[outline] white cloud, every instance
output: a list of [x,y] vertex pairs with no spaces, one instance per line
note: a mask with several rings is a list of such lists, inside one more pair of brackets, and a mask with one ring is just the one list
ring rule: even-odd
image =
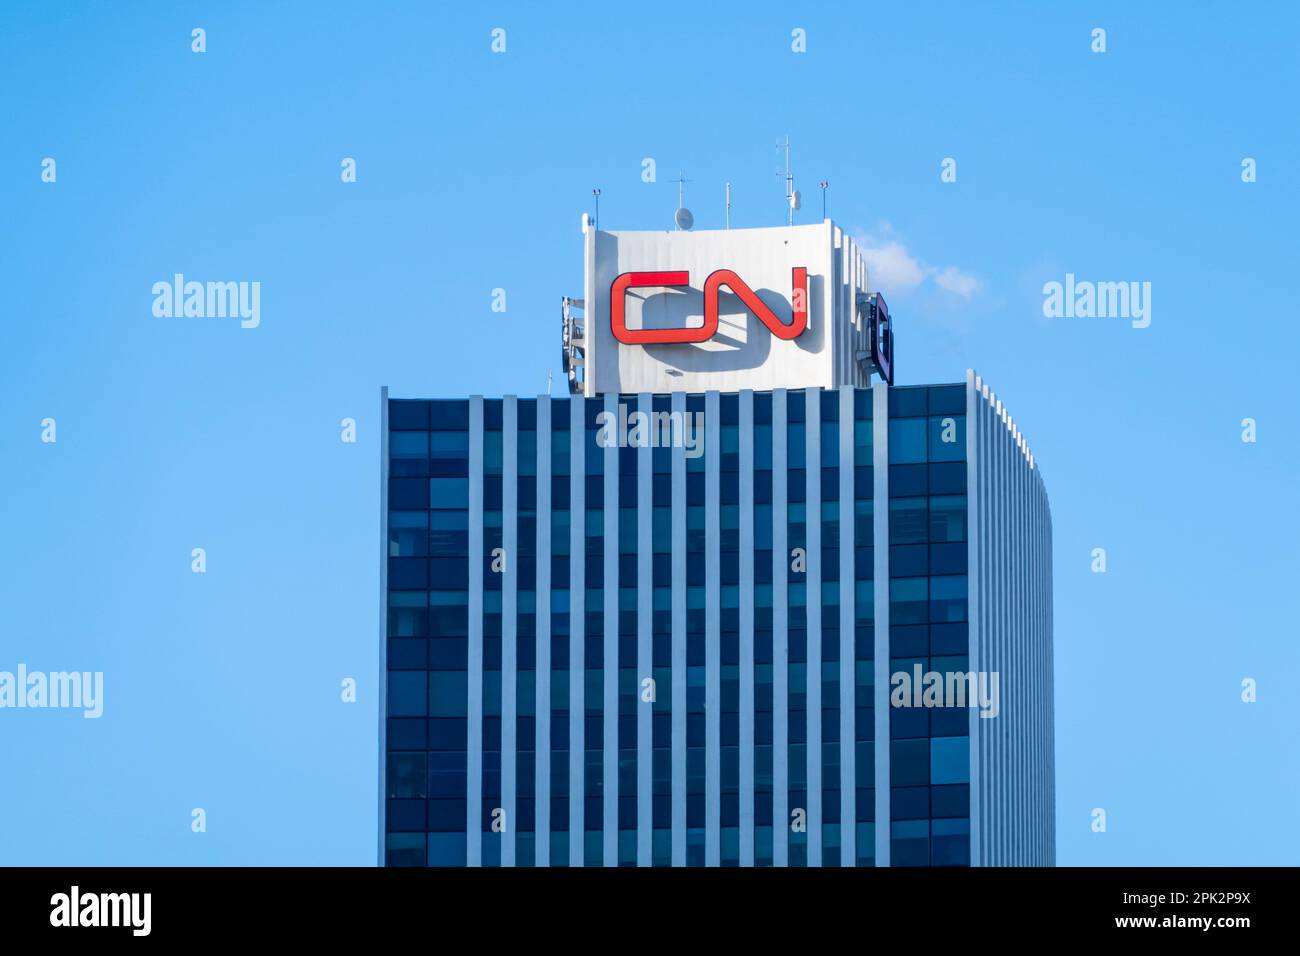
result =
[[923,282],[926,274],[925,270],[900,242],[890,241],[882,245],[862,247],[862,253],[867,265],[872,282],[877,288],[898,290],[914,288]]
[[983,287],[982,281],[972,275],[961,270],[954,266],[948,266],[934,275],[935,284],[947,291],[960,296],[964,299],[968,300]]
[[874,234],[858,231],[856,239],[868,267],[872,287],[886,293],[911,291],[929,279],[940,289],[969,301],[985,285],[979,278],[953,265],[942,267],[932,266],[919,259],[908,250],[904,243],[894,236],[892,227],[887,222],[881,224]]

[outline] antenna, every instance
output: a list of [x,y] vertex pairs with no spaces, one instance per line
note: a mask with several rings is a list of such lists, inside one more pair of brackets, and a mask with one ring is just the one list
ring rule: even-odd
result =
[[784,142],[775,145],[778,150],[783,149],[785,154],[785,193],[788,209],[788,223],[793,226],[793,212],[801,207],[801,196],[793,186],[793,177],[790,164],[790,141],[787,134]]
[[547,381],[547,396],[550,397],[552,393],[552,377],[553,373],[552,370],[548,370]]
[[730,226],[731,192],[731,185],[729,181],[725,185],[725,194],[726,198],[725,203],[725,228],[729,230]]
[[820,181],[819,185],[822,193],[822,206],[823,220],[826,220],[826,193],[829,186],[830,185],[828,181]]
[[678,184],[679,198],[678,207],[673,218],[678,229],[683,231],[690,230],[693,226],[693,215],[684,205],[684,184],[690,181],[685,178],[683,173],[679,170]]
[[599,200],[601,193],[601,188],[593,188],[592,192],[595,199],[595,221],[594,226],[597,231],[599,228]]

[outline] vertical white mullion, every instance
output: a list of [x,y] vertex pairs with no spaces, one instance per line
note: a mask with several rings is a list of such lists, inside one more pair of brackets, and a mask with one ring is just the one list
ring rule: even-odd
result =
[[1041,586],[1041,569],[1043,565],[1042,544],[1043,521],[1038,498],[1038,473],[1031,467],[1030,482],[1031,504],[1034,517],[1034,549],[1030,569],[1030,583],[1034,596],[1033,643],[1034,652],[1035,678],[1033,698],[1035,703],[1035,805],[1036,851],[1035,866],[1045,866],[1046,851],[1043,796],[1049,790],[1046,775],[1047,762],[1045,748],[1044,721],[1048,692],[1043,665],[1046,650],[1043,639],[1042,615],[1044,598]]
[[1012,508],[1012,627],[1011,632],[1014,675],[1013,698],[1016,704],[1012,728],[1013,739],[1014,778],[1016,785],[1016,800],[1013,808],[1015,823],[1013,830],[1014,864],[1024,866],[1024,794],[1026,785],[1024,764],[1025,716],[1022,695],[1025,679],[1022,641],[1023,615],[1022,562],[1024,545],[1020,463],[1014,432],[1008,432],[1008,451],[1010,459],[1012,490],[1010,501]]
[[1054,562],[1053,532],[1051,520],[1050,504],[1044,491],[1043,506],[1046,512],[1047,528],[1047,535],[1045,543],[1046,557],[1046,566],[1045,573],[1048,602],[1046,627],[1048,632],[1048,646],[1049,652],[1048,671],[1051,682],[1051,698],[1049,702],[1049,740],[1052,774],[1049,807],[1050,859],[1051,864],[1056,865],[1056,812],[1055,736],[1054,645],[1054,591],[1052,586]]
[[501,866],[509,867],[515,866],[518,823],[516,814],[517,714],[517,590],[519,553],[517,538],[517,398],[507,395],[502,402],[503,422],[502,437],[503,459],[502,480],[503,544],[505,563],[502,579],[501,740],[501,793],[505,827],[501,835]]
[[1019,556],[1019,593],[1018,625],[1021,665],[1020,693],[1022,717],[1021,721],[1022,811],[1022,865],[1033,865],[1031,836],[1033,816],[1032,785],[1033,705],[1033,675],[1030,651],[1031,604],[1028,580],[1029,559],[1032,553],[1032,545],[1028,496],[1028,466],[1022,448],[1018,448],[1017,464],[1018,484],[1017,498],[1021,529],[1017,551]]
[[542,867],[550,866],[551,722],[551,594],[552,590],[551,567],[551,401],[549,395],[537,398],[536,441],[537,455],[536,478],[536,609],[535,640],[536,644],[535,689],[534,797],[535,803],[535,866]]
[[[1005,499],[1007,494],[1002,436],[1004,425],[995,403],[993,409],[993,452],[996,464],[994,499],[996,534],[996,574],[994,584],[996,607],[993,637],[997,665],[1004,683],[1007,677],[1005,642],[1006,623],[1005,618],[1007,601],[1005,565],[1007,545],[1006,538],[1007,521]],[[1006,849],[1008,786],[1008,770],[1005,759],[1005,732],[1010,719],[1009,708],[1002,709],[995,736],[996,747],[995,766],[997,855],[995,865],[1007,865],[1009,861]]]
[[[1000,462],[997,443],[999,426],[993,402],[985,398],[985,475],[987,530],[985,543],[987,578],[985,593],[987,599],[985,645],[991,667],[999,671],[1001,682],[1004,669],[1000,652],[1001,602],[1001,553]],[[990,838],[987,842],[988,863],[995,866],[1005,864],[1000,850],[1003,831],[1001,818],[1002,798],[1002,777],[1000,736],[1007,717],[1001,711],[999,717],[986,731],[987,765],[989,769],[987,789],[988,805],[987,818]]]
[[638,518],[637,605],[637,829],[637,866],[647,867],[652,864],[653,842],[653,718],[655,703],[643,701],[640,689],[644,680],[653,678],[653,449],[649,431],[653,426],[653,396],[643,392],[639,397],[639,409],[645,417],[647,438],[638,450],[637,514]]
[[[985,602],[982,640],[984,656],[990,669],[1002,670],[996,647],[998,609],[997,582],[1000,528],[997,519],[997,493],[996,422],[986,391],[981,407],[983,426],[981,438],[983,448],[981,493],[983,508],[982,526],[985,530],[979,547],[983,553],[982,570]],[[1004,719],[1001,714],[983,731],[984,765],[988,771],[985,775],[984,816],[986,839],[982,840],[986,866],[1000,864],[998,852],[1000,831],[997,815],[999,811],[997,737]]]
[[[603,742],[603,863],[605,867],[618,867],[618,764],[619,600],[619,441],[608,442],[604,450],[604,524],[603,705],[602,710]],[[608,392],[604,397],[605,412],[619,420],[620,395]]]
[[[978,677],[984,664],[980,648],[980,577],[978,545],[979,533],[979,462],[978,445],[980,428],[973,370],[968,370],[966,386],[966,471],[968,627],[967,649],[969,671]],[[979,745],[981,731],[978,707],[971,707],[968,715],[970,820],[969,854],[972,866],[980,866],[980,797],[981,763]]]
[[1024,829],[1025,833],[1025,866],[1038,866],[1035,850],[1036,846],[1036,752],[1037,680],[1033,637],[1035,630],[1033,617],[1035,605],[1032,583],[1032,562],[1034,555],[1035,520],[1032,508],[1031,477],[1023,437],[1019,464],[1021,479],[1020,498],[1024,529],[1021,566],[1022,610],[1022,644],[1024,669],[1023,696],[1025,736],[1024,755],[1025,779]]
[[1051,825],[1050,820],[1051,795],[1054,773],[1053,747],[1050,728],[1050,722],[1054,696],[1054,679],[1051,669],[1052,630],[1049,615],[1051,579],[1046,569],[1050,567],[1050,555],[1047,543],[1050,521],[1045,505],[1045,492],[1040,473],[1037,478],[1038,484],[1039,533],[1038,586],[1040,590],[1039,625],[1042,644],[1041,691],[1043,704],[1041,744],[1046,776],[1044,790],[1049,796],[1042,806],[1042,820],[1044,865],[1054,865],[1050,848]]
[[[1011,634],[1013,608],[1012,585],[1012,550],[1014,546],[1012,535],[1010,457],[1008,451],[1006,415],[1005,406],[998,425],[998,449],[1000,464],[1000,486],[999,499],[1002,553],[1000,563],[1000,662],[1009,686],[1014,678],[1010,673],[1013,665]],[[1013,755],[1015,711],[1014,692],[1009,699],[1011,706],[1001,727],[1001,769],[1000,784],[1003,789],[1003,798],[1000,802],[1002,817],[1002,856],[1004,865],[1014,865],[1015,860],[1013,839],[1015,790]]]
[[1044,764],[1041,758],[1041,721],[1043,692],[1041,668],[1041,630],[1039,622],[1040,600],[1036,571],[1040,561],[1039,546],[1040,523],[1034,485],[1034,474],[1026,462],[1027,476],[1026,505],[1028,509],[1030,528],[1026,581],[1030,604],[1028,624],[1032,683],[1030,687],[1031,713],[1031,741],[1030,758],[1032,794],[1033,798],[1030,807],[1030,816],[1032,843],[1031,865],[1041,866],[1043,857],[1041,818],[1041,794],[1045,792],[1042,770]]
[[1009,427],[1004,423],[1002,442],[1007,481],[1007,622],[1006,633],[1011,709],[1007,730],[1007,755],[1009,790],[1007,835],[1008,839],[1008,864],[1018,865],[1019,773],[1017,747],[1019,709],[1015,685],[1019,679],[1017,654],[1016,626],[1017,606],[1016,579],[1017,566],[1016,555],[1016,525],[1014,456]]
[[1016,746],[1019,789],[1017,811],[1017,865],[1027,865],[1028,805],[1029,772],[1028,763],[1028,674],[1026,652],[1026,613],[1027,603],[1024,582],[1026,561],[1026,513],[1024,505],[1025,463],[1017,440],[1013,434],[1011,451],[1015,478],[1015,511],[1016,533],[1014,553],[1016,562],[1015,591],[1016,691],[1018,704]]
[[1029,804],[1030,708],[1028,699],[1030,671],[1027,651],[1028,597],[1025,585],[1028,550],[1028,513],[1026,507],[1026,463],[1018,442],[1013,439],[1013,460],[1016,471],[1016,513],[1017,531],[1015,552],[1017,565],[1016,584],[1017,697],[1019,701],[1017,753],[1019,767],[1020,795],[1018,818],[1019,865],[1029,865],[1028,844],[1031,808]]
[[1003,792],[1002,798],[999,802],[1002,816],[1001,833],[1002,865],[1012,865],[1014,860],[1011,836],[1013,821],[1014,786],[1013,771],[1010,758],[1014,718],[1014,698],[1010,695],[1011,667],[1010,626],[1011,622],[1011,552],[1010,475],[1006,441],[1006,421],[999,415],[997,442],[1000,470],[999,510],[1000,540],[1001,545],[999,587],[999,662],[1008,685],[1008,702],[1010,706],[1000,726],[1001,770],[999,784]]
[[1009,755],[1011,790],[1011,823],[1008,828],[1010,843],[1010,864],[1022,865],[1021,851],[1022,811],[1021,801],[1023,788],[1020,741],[1023,735],[1019,690],[1023,677],[1021,666],[1019,630],[1020,620],[1019,556],[1020,546],[1019,484],[1014,437],[1009,428],[1004,431],[1003,438],[1008,470],[1008,522],[1009,540],[1008,619],[1009,669],[1011,673],[1011,697],[1013,705],[1009,730]]
[[1034,490],[1034,476],[1026,457],[1023,466],[1026,480],[1024,498],[1028,528],[1028,538],[1026,550],[1025,578],[1027,602],[1026,624],[1028,667],[1029,732],[1028,745],[1030,796],[1027,821],[1030,840],[1029,865],[1041,867],[1041,826],[1039,794],[1043,793],[1040,752],[1040,723],[1042,692],[1040,666],[1040,631],[1037,620],[1039,597],[1034,574],[1038,558],[1038,537],[1039,527]]
[[1047,745],[1049,798],[1047,802],[1048,865],[1056,866],[1055,821],[1056,796],[1054,719],[1055,709],[1054,631],[1053,602],[1053,559],[1052,526],[1050,504],[1044,487],[1041,493],[1041,505],[1044,515],[1043,566],[1042,574],[1045,597],[1044,622],[1047,658],[1046,662],[1047,710]]
[[1054,744],[1051,727],[1054,704],[1054,676],[1052,668],[1053,631],[1050,611],[1051,596],[1050,513],[1047,507],[1045,487],[1040,473],[1038,477],[1040,520],[1039,585],[1042,595],[1039,624],[1042,631],[1044,661],[1042,678],[1044,699],[1043,726],[1043,744],[1047,775],[1045,790],[1048,796],[1043,807],[1044,865],[1055,866],[1055,860],[1052,851],[1052,815],[1054,780]]
[[1006,637],[1008,680],[1011,707],[1008,716],[1006,751],[1009,789],[1007,837],[1008,841],[1008,865],[1019,865],[1020,772],[1016,742],[1019,738],[1019,712],[1017,686],[1019,681],[1017,625],[1018,605],[1017,572],[1017,534],[1016,479],[1013,444],[1008,424],[1004,421],[1001,439],[1007,482],[1006,500],[1007,514],[1007,527]]
[[1031,478],[1025,447],[1022,443],[1019,466],[1021,478],[1020,506],[1024,519],[1023,553],[1021,573],[1023,600],[1022,614],[1023,618],[1024,684],[1025,720],[1024,743],[1026,797],[1023,828],[1025,835],[1025,866],[1037,866],[1037,801],[1035,797],[1038,762],[1036,758],[1037,734],[1037,680],[1034,638],[1036,631],[1034,624],[1035,601],[1031,570],[1035,553],[1036,521],[1032,506]]
[[[984,534],[980,546],[985,555],[982,564],[985,600],[983,639],[984,656],[989,669],[1001,671],[1001,663],[997,651],[996,641],[998,630],[997,618],[999,603],[997,599],[999,543],[998,538],[1000,531],[997,510],[997,480],[998,466],[995,441],[996,421],[986,394],[983,411],[985,428],[982,438],[984,448],[982,494],[984,509]],[[1001,714],[984,729],[985,781],[984,801],[986,825],[982,841],[986,865],[999,866],[998,843],[1000,839],[998,780],[999,771],[997,737],[1005,717]]]
[[[983,670],[993,670],[987,642],[988,628],[988,542],[990,527],[988,520],[988,458],[987,454],[985,404],[982,397],[982,382],[977,378],[974,413],[977,422],[975,432],[977,445],[975,459],[969,471],[968,491],[974,490],[973,505],[968,501],[968,508],[976,508],[976,527],[968,526],[968,539],[975,556],[979,593],[978,646],[977,651]],[[977,799],[979,810],[979,866],[988,866],[989,829],[988,820],[988,786],[990,773],[988,728],[977,721],[978,732],[979,793]]]
[[570,398],[570,587],[569,724],[569,867],[585,866],[585,589],[585,401],[581,395]]

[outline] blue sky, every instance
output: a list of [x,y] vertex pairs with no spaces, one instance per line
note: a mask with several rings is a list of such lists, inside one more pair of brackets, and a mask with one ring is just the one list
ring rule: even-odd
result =
[[[379,386],[407,395],[538,394],[558,359],[558,297],[581,292],[580,218],[599,185],[603,228],[670,228],[680,168],[698,228],[721,226],[724,181],[733,182],[733,226],[777,225],[785,214],[776,140],[789,134],[807,222],[821,213],[816,181],[830,180],[829,215],[877,250],[877,280],[896,318],[898,384],[957,381],[973,366],[1006,402],[1043,468],[1054,515],[1059,863],[1066,864],[1293,864],[1300,861],[1296,598],[1300,440],[1289,358],[1298,344],[1292,311],[1299,146],[1294,114],[1298,13],[1268,5],[1065,3],[806,5],[515,5],[152,3],[113,5],[8,3],[0,17],[0,72],[6,108],[0,139],[0,464],[0,669],[104,671],[106,712],[98,721],[61,711],[0,711],[0,864],[358,864],[375,861]],[[151,286],[179,272],[196,279],[260,281],[262,323],[153,317]],[[1042,284],[1070,273],[1082,279],[1152,283],[1152,322],[1044,318]],[[359,703],[339,702],[342,678],[358,679]],[[339,420],[355,417],[360,441],[341,443]],[[190,573],[193,547],[207,549],[207,574]],[[358,182],[340,183],[342,158],[356,158]],[[1107,549],[1107,574],[1089,571],[1094,547]],[[207,30],[207,53],[191,53],[191,28]],[[207,810],[207,833],[191,833],[191,808]],[[1107,833],[1090,831],[1092,808],[1107,809]],[[1092,28],[1107,29],[1107,52],[1090,52]],[[957,183],[939,181],[943,158],[957,160]],[[1258,182],[1241,182],[1242,158],[1257,160]],[[1258,702],[1240,701],[1244,677],[1258,681]],[[507,290],[507,313],[490,311],[492,289]],[[490,52],[492,28],[506,29],[506,53]],[[57,420],[57,444],[40,441],[45,417]],[[1258,421],[1258,442],[1240,440],[1245,417]],[[41,182],[43,158],[56,159],[57,182]],[[806,30],[807,53],[791,52],[793,29]],[[656,160],[657,182],[640,179],[645,157]]]

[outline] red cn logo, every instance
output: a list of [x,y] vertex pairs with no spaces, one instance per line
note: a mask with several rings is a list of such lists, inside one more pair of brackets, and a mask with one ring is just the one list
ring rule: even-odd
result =
[[704,286],[704,323],[701,327],[673,329],[627,329],[625,315],[625,293],[629,288],[689,286],[689,271],[630,272],[619,275],[611,285],[611,329],[614,336],[621,343],[632,345],[704,342],[713,337],[719,326],[719,290],[725,284],[778,339],[791,340],[800,335],[807,327],[807,267],[794,267],[792,271],[792,320],[788,325],[781,321],[737,274],[730,270],[718,270],[709,275]]

